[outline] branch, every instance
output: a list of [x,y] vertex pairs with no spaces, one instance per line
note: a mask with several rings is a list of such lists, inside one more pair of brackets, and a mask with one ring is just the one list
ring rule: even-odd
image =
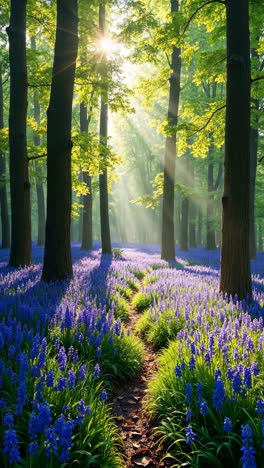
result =
[[36,85],[26,82],[28,83],[26,83],[28,87],[36,88],[41,87],[49,87],[52,85],[50,84],[40,84]]
[[191,16],[190,16],[183,29],[183,31],[180,37],[182,37],[185,33],[192,20],[197,13],[203,8],[209,4],[216,3],[220,3],[225,5],[226,3],[226,1],[222,0],[210,0],[208,1],[197,8]]
[[47,154],[41,154],[43,155],[38,155],[30,157],[27,158],[28,162],[29,161],[37,159],[44,157],[47,157]]
[[259,161],[259,163],[263,161],[261,160],[264,160],[264,156],[263,156],[259,159],[258,163]]
[[166,57],[169,67],[171,67],[171,64],[168,53],[165,52]]
[[190,135],[188,135],[188,139],[189,138],[193,136],[199,132],[205,129],[208,125],[216,113],[225,108],[226,108],[226,104],[224,104],[224,105],[215,110],[211,115],[205,124],[199,129]]
[[249,80],[252,82],[250,83],[253,83],[262,79],[264,79],[264,76],[261,76],[257,77],[253,79]]

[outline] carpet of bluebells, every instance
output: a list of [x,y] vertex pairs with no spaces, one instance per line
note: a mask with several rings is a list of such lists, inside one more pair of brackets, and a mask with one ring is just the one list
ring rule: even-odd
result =
[[202,249],[194,249],[188,252],[177,252],[176,261],[169,263],[162,261],[155,245],[140,249],[134,246],[115,251],[113,256],[102,256],[98,248],[90,253],[80,251],[78,244],[72,248],[74,264],[74,281],[48,285],[40,280],[43,249],[34,246],[34,265],[28,268],[13,269],[7,266],[8,251],[1,251],[0,263],[0,466],[54,467],[73,466],[112,468],[126,466],[122,457],[122,442],[111,414],[110,402],[113,385],[138,374],[144,358],[141,341],[131,334],[126,324],[129,314],[129,301],[142,312],[138,325],[138,332],[144,340],[149,341],[159,350],[158,371],[149,384],[147,409],[149,416],[155,420],[158,440],[166,446],[166,457],[170,458],[171,466],[221,467],[225,466],[264,467],[264,363],[263,359],[264,339],[263,323],[264,307],[264,254],[259,254],[257,260],[252,262],[254,292],[252,301],[226,297],[218,292],[219,251],[210,253]]

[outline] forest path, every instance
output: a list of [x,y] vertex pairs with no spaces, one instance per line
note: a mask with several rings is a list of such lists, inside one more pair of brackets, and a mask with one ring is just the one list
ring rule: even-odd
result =
[[[167,461],[160,461],[164,455],[164,451],[158,445],[153,436],[153,425],[147,416],[145,411],[146,393],[147,386],[149,381],[157,369],[156,358],[156,354],[152,346],[143,341],[144,351],[144,362],[140,374],[129,382],[122,383],[114,389],[112,404],[112,408],[115,420],[119,428],[124,444],[124,451],[127,468],[145,467],[152,468],[162,468],[170,466]],[[130,298],[129,304],[130,308],[130,318],[126,326],[129,329],[136,335],[136,324],[142,313],[137,311],[133,306]],[[142,281],[140,285],[142,288]]]

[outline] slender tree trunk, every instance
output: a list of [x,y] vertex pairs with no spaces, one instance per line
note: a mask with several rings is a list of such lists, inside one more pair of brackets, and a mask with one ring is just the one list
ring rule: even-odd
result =
[[[42,181],[41,182],[42,171],[37,162],[35,165],[35,170],[37,174],[36,179],[37,206],[38,210],[38,228],[37,245],[44,245],[45,239],[45,210],[44,191]],[[36,90],[34,90],[33,98],[34,114],[34,119],[39,126],[40,123],[40,105],[38,99],[38,94]],[[40,138],[38,134],[34,133],[33,140],[36,147],[40,146]],[[35,37],[31,37],[31,48],[36,51],[36,42]]]
[[[6,174],[6,168],[5,155],[0,153],[0,202],[1,218],[2,240],[2,248],[10,248],[10,228],[8,210],[7,197]],[[3,100],[3,91],[2,76],[1,61],[0,64],[0,129],[4,129],[3,109],[4,105]]]
[[31,265],[31,227],[30,204],[30,187],[28,171],[27,146],[26,135],[27,99],[27,78],[26,55],[26,0],[11,0],[10,15],[10,24],[7,30],[9,41],[10,85],[9,129],[10,169],[11,209],[11,246],[9,262],[10,266]]
[[[92,233],[92,180],[90,175],[86,171],[82,173],[83,181],[86,185],[88,189],[88,193],[83,196],[83,206],[82,229],[82,240],[81,249],[86,250],[91,250],[93,246]],[[87,106],[82,102],[80,105],[80,129],[82,133],[88,134],[88,119]]]
[[222,198],[222,242],[221,259],[220,290],[229,295],[237,295],[242,298],[252,294],[249,247],[249,211],[250,141],[250,58],[249,35],[249,0],[226,0],[227,26],[227,87],[226,110],[224,190]]
[[203,218],[202,213],[200,208],[199,207],[198,214],[197,232],[197,245],[200,246],[202,245],[202,228]]
[[190,200],[189,213],[189,243],[190,247],[195,248],[197,247],[196,238],[196,225],[195,221],[196,213],[196,207],[193,201],[194,200]]
[[78,13],[77,0],[57,0],[57,23],[50,103],[47,113],[48,118],[47,125],[47,215],[44,261],[42,277],[45,281],[63,280],[73,276],[71,257],[70,235],[72,186],[71,181],[71,151],[72,147],[71,134],[72,105],[75,69],[78,46]]
[[[99,176],[100,200],[100,211],[101,233],[102,253],[106,253],[111,254],[112,251],[111,246],[109,214],[108,191],[108,186],[107,167],[102,168],[102,172]],[[102,78],[104,89],[102,89],[101,98],[100,121],[100,138],[101,156],[102,158],[107,147],[108,125],[108,110],[107,69],[107,58],[105,53],[102,60],[102,65],[105,65],[104,70],[102,73]],[[99,6],[99,30],[101,37],[104,37],[105,31],[105,5],[101,4]]]
[[185,196],[182,200],[181,205],[181,230],[180,245],[180,249],[185,251],[188,250],[188,230],[189,210],[189,198]]
[[[174,220],[174,194],[175,174],[176,152],[176,130],[173,132],[166,136],[164,166],[163,200],[162,209],[161,257],[164,259],[170,260],[175,258]],[[171,75],[169,81],[169,96],[168,119],[169,125],[173,127],[177,125],[178,119],[178,114],[180,90],[180,76],[181,66],[180,49],[174,46],[171,59]],[[178,0],[171,0],[171,13],[174,14],[178,12],[179,6]]]
[[212,250],[216,249],[215,235],[214,222],[214,208],[213,204],[214,186],[214,178],[213,174],[214,172],[213,153],[212,155],[213,149],[212,145],[209,150],[208,159],[207,187],[208,191],[207,208],[207,222],[206,243],[206,247],[208,250]]
[[258,228],[258,248],[259,252],[262,252],[263,250],[263,237],[262,222],[263,224],[262,218],[260,221],[259,219]]

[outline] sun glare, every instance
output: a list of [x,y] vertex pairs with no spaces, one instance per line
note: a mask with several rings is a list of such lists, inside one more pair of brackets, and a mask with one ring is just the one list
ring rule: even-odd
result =
[[109,54],[113,53],[116,48],[116,43],[110,38],[101,38],[99,42],[99,49],[107,54]]

